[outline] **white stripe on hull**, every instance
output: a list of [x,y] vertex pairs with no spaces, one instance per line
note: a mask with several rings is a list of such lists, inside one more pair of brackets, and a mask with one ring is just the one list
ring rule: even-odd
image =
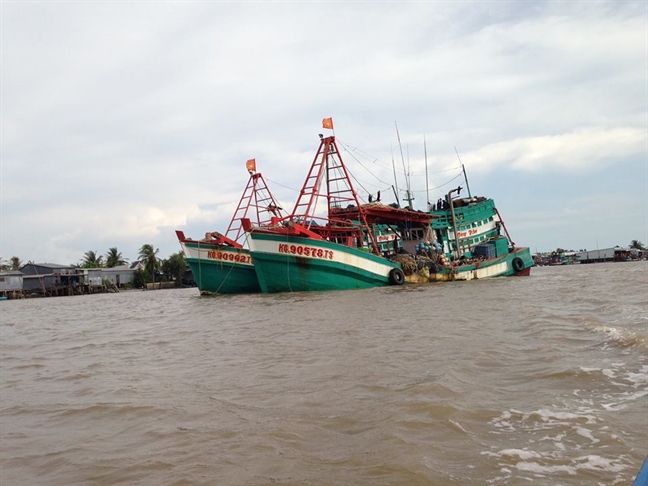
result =
[[186,258],[200,260],[206,262],[236,264],[253,267],[253,265],[249,251],[235,248],[222,248],[209,245],[202,246],[198,248],[191,246],[181,242],[181,246]]
[[321,260],[360,269],[360,270],[385,277],[388,277],[390,270],[395,267],[387,260],[383,263],[348,252],[346,247],[333,248],[329,247],[330,243],[321,246],[319,240],[310,240],[302,239],[299,243],[295,242],[288,242],[286,243],[274,240],[256,239],[253,232],[251,236],[248,240],[252,254],[257,253],[273,254],[279,257],[290,256],[303,258],[313,260]]
[[508,262],[503,262],[497,264],[482,268],[475,269],[470,271],[463,272],[455,274],[455,280],[471,280],[475,278],[480,279],[496,277],[502,275],[508,271],[509,267]]

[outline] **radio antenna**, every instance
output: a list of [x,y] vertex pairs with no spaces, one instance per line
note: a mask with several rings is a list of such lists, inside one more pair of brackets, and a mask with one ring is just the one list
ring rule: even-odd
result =
[[461,165],[464,177],[466,183],[466,187],[468,192],[469,199],[472,199],[469,185],[465,169],[465,167],[460,158],[457,150],[455,145],[455,147],[454,148],[459,161]]

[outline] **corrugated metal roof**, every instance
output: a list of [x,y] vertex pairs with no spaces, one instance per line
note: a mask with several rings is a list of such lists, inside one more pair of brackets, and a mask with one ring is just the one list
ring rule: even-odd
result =
[[117,272],[122,271],[131,270],[131,266],[129,265],[120,265],[122,266],[109,267],[105,267],[101,269],[104,271],[110,272],[112,271]]
[[72,265],[66,265],[51,263],[29,263],[22,266],[24,267],[30,265],[38,266],[55,269],[72,269],[76,268]]

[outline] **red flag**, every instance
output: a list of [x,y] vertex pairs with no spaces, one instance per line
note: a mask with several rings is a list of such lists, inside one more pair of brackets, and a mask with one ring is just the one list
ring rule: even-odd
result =
[[328,117],[330,118],[324,118],[322,121],[322,127],[326,129],[333,129],[333,123],[332,118]]
[[255,159],[248,159],[246,163],[246,169],[251,172],[255,172],[256,170],[256,163]]

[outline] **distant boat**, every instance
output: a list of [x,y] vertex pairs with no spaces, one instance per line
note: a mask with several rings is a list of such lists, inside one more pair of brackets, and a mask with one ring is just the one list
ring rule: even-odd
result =
[[563,253],[557,253],[551,257],[548,263],[549,266],[557,266],[577,264],[581,263],[574,254],[567,255]]
[[269,190],[262,174],[256,172],[256,160],[250,159],[246,164],[250,177],[225,234],[214,231],[206,233],[204,238],[199,240],[187,238],[182,231],[176,229],[176,234],[201,295],[222,294],[249,293],[261,292],[249,250],[239,241],[245,237],[240,220],[253,218],[256,225],[268,224],[273,217],[281,216],[283,210],[278,205]]

